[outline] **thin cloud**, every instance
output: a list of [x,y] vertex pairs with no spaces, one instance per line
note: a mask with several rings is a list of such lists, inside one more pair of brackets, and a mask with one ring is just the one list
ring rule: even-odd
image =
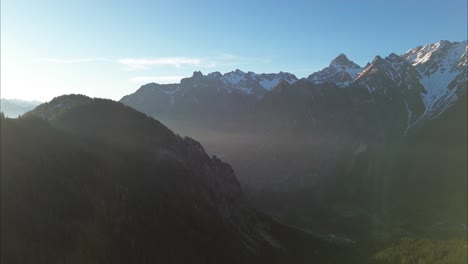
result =
[[53,63],[67,64],[80,63],[98,62],[101,61],[108,61],[108,59],[102,58],[85,58],[71,59],[67,59],[49,58],[43,58],[40,60]]
[[146,69],[150,66],[171,66],[180,67],[184,65],[200,65],[202,60],[197,58],[175,57],[170,57],[168,58],[164,58],[148,59],[144,58],[142,59],[132,58],[128,58],[116,60],[116,62],[124,65],[130,68],[142,69]]
[[165,84],[170,83],[175,83],[180,82],[181,79],[185,77],[186,76],[173,75],[175,76],[139,76],[129,79],[129,82],[136,83],[151,83],[149,82],[161,83]]
[[147,69],[152,66],[173,66],[177,67],[188,66],[195,66],[203,68],[214,68],[222,66],[238,65],[256,63],[269,63],[272,61],[270,59],[262,58],[256,58],[242,57],[230,54],[225,53],[213,58],[198,58],[180,57],[158,58],[154,59],[140,58],[132,58],[120,59],[116,61],[121,64],[126,66],[131,69]]
[[129,58],[117,59],[95,58],[77,58],[71,59],[49,58],[43,58],[40,60],[52,63],[68,64],[81,63],[101,62],[104,61],[110,62],[125,66],[129,70],[142,70],[157,66],[171,66],[179,68],[185,66],[195,66],[201,68],[214,68],[224,66],[242,65],[256,63],[271,63],[270,59],[266,58],[244,57],[226,53],[222,53],[217,56],[209,58],[179,57],[144,58]]
[[216,60],[224,63],[224,65],[234,65],[241,64],[260,63],[271,63],[271,60],[267,58],[248,57],[244,57],[231,54],[227,53],[222,53],[218,56],[217,56]]
[[199,66],[201,67],[208,68],[213,68],[225,66],[228,66],[243,65],[255,63],[261,64],[272,63],[271,59],[267,58],[249,57],[244,57],[231,54],[227,53],[220,53],[219,55],[212,58],[206,59],[205,58]]

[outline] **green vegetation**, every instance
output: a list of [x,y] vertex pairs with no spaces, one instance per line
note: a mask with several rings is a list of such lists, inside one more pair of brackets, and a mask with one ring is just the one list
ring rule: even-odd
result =
[[378,263],[387,264],[395,264],[399,263],[404,264],[455,264],[459,263],[462,264],[468,263],[467,253],[468,253],[467,241],[453,239],[451,240],[445,240],[435,241],[426,239],[404,238],[395,243],[390,247],[383,250],[374,255],[373,259]]

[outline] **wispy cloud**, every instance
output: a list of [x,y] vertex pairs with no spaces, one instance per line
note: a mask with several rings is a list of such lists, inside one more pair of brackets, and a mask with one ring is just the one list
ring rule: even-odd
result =
[[130,68],[137,69],[145,69],[151,66],[171,66],[180,67],[184,65],[201,65],[202,59],[195,58],[179,57],[168,57],[166,58],[157,58],[153,59],[141,58],[128,58],[116,60],[116,62],[124,65]]
[[102,58],[86,58],[68,59],[49,58],[41,58],[40,60],[53,63],[67,64],[80,63],[85,63],[103,61],[109,61],[108,59]]
[[178,82],[183,78],[187,76],[181,76],[177,75],[171,76],[173,75],[169,76],[140,76],[129,79],[129,82],[136,83],[148,83],[153,82],[165,84],[166,83],[176,83]]
[[222,53],[216,57],[215,60],[219,62],[222,66],[239,65],[256,63],[263,64],[267,63],[271,63],[271,59],[267,58],[251,57],[247,57],[239,56],[227,53]]
[[77,63],[103,62],[102,61],[110,62],[125,66],[128,70],[142,70],[157,66],[171,66],[179,68],[185,66],[195,66],[201,68],[214,68],[224,66],[242,65],[256,63],[271,63],[270,59],[266,58],[244,57],[226,53],[220,53],[218,56],[202,58],[188,57],[171,57],[149,58],[125,58],[117,59],[95,58],[76,58],[72,59],[50,58],[43,58],[40,60],[52,63],[70,64]]
[[227,53],[220,53],[220,54],[214,57],[204,59],[200,65],[199,64],[200,67],[209,68],[214,68],[224,66],[226,66],[243,65],[255,63],[263,64],[267,63],[271,63],[271,59],[267,58],[248,57],[244,57],[231,54]]

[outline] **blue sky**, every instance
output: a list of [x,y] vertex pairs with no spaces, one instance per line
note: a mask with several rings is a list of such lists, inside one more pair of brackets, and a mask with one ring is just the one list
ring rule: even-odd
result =
[[1,0],[1,97],[45,101],[62,94],[81,93],[91,96],[118,99],[134,91],[142,84],[153,81],[162,83],[177,82],[182,76],[190,76],[195,69],[206,73],[217,71],[224,73],[238,68],[244,71],[267,72],[289,71],[302,78],[328,65],[330,61],[340,53],[345,53],[350,59],[363,66],[377,55],[385,56],[392,52],[400,54],[413,47],[445,39],[451,41],[461,41],[467,38],[467,0],[425,1],[401,0],[338,1],[334,0],[312,1],[240,1],[164,1],[48,0]]

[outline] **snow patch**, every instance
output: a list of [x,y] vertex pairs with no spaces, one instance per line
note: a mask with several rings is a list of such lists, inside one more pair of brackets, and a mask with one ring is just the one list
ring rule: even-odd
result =
[[245,74],[241,74],[236,72],[231,72],[233,73],[229,73],[224,76],[223,75],[223,80],[226,84],[235,85],[239,84],[240,82],[245,81]]
[[457,98],[456,89],[448,90],[448,85],[452,82],[459,73],[457,72],[443,72],[439,71],[434,73],[429,76],[424,76],[420,81],[427,93],[422,94],[422,99],[426,109],[423,115],[429,116],[433,115],[435,111],[443,111],[451,105]]
[[[260,85],[267,90],[271,90],[272,89],[281,81],[281,78],[278,76],[272,79],[268,79],[264,78],[260,81],[259,82]],[[290,83],[292,82],[287,81]]]

